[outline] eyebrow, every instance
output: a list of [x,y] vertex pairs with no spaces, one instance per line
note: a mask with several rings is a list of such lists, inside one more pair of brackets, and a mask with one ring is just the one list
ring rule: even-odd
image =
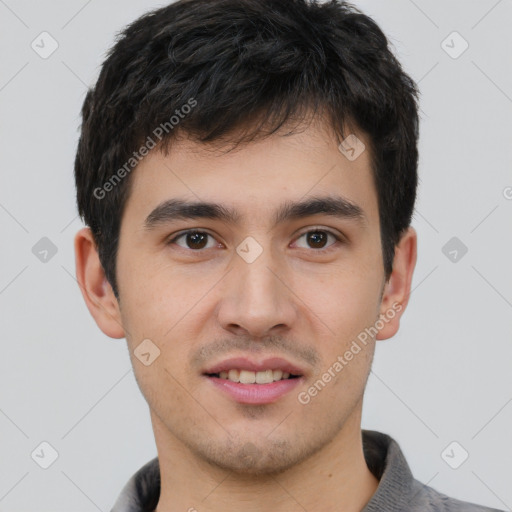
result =
[[[201,219],[221,220],[227,223],[236,224],[242,219],[242,215],[236,210],[217,203],[207,202],[191,202],[179,199],[169,199],[158,205],[145,219],[144,228],[149,231],[160,225],[176,220]],[[299,202],[287,201],[280,206],[274,215],[273,222],[273,227],[284,222],[321,214],[343,219],[355,220],[362,225],[366,225],[368,221],[363,209],[358,205],[347,199],[340,196],[327,196],[325,197],[313,197]]]

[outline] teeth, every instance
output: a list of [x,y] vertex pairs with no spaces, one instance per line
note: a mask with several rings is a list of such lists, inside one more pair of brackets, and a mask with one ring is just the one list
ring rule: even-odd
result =
[[261,384],[265,384],[273,382],[273,371],[271,370],[267,370],[265,371],[257,372],[255,375],[255,379],[256,383]]
[[235,369],[231,369],[230,371],[229,369],[228,376],[229,380],[233,381],[234,382],[239,382],[239,371]]
[[240,377],[239,379],[240,383],[247,384],[252,384],[256,382],[256,373],[251,371],[241,370],[240,373]]
[[255,383],[262,384],[266,384],[285,379],[287,379],[291,376],[289,372],[284,372],[281,370],[273,370],[269,369],[264,371],[258,371],[258,372],[243,370],[232,369],[228,371],[223,371],[218,374],[221,379],[227,379],[235,382],[239,382],[245,384],[251,384]]

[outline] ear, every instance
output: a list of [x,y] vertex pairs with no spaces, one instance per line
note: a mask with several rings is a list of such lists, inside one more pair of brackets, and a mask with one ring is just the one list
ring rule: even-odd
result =
[[417,234],[413,227],[409,227],[403,235],[395,248],[395,252],[392,272],[384,288],[380,309],[380,316],[383,320],[384,326],[376,335],[376,339],[381,340],[387,339],[395,335],[399,328],[401,316],[405,310],[409,299],[412,278],[417,256]]
[[96,244],[91,230],[87,226],[76,233],[74,240],[76,274],[77,280],[88,309],[99,327],[106,335],[112,338],[123,338],[125,335],[121,320],[119,305],[111,286],[107,280],[102,266],[100,262]]

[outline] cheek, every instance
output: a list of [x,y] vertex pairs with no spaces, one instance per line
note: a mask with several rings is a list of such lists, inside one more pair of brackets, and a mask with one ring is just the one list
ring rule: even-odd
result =
[[[342,403],[347,407],[353,406],[363,392],[370,369],[376,342],[365,333],[365,329],[374,324],[379,312],[380,273],[362,265],[336,280],[332,278],[328,290],[329,300],[324,301],[325,319],[334,335],[330,337],[331,342],[324,345],[323,366],[315,380],[325,382],[325,405],[339,407]],[[364,338],[358,337],[363,333]]]
[[201,409],[193,398],[196,393],[189,383],[185,380],[186,376],[180,373],[180,369],[170,365],[165,351],[163,351],[158,359],[149,367],[145,367],[135,360],[133,362],[134,368],[134,372],[139,389],[148,403],[151,409],[159,414],[161,418],[168,416],[171,410],[174,418],[179,418],[180,422],[186,420],[195,409]]
[[360,267],[344,265],[343,268],[332,269],[326,274],[310,276],[306,279],[302,278],[295,281],[297,285],[297,294],[324,325],[328,334],[334,339],[335,348],[339,349],[349,340],[375,321],[379,311],[380,275],[364,266]]
[[202,298],[214,282],[214,276],[191,276],[177,266],[172,266],[168,261],[134,255],[119,264],[118,278],[121,296],[123,317],[132,337],[140,336],[153,337],[157,340],[164,340],[185,323],[187,315]]
[[[149,402],[157,405],[157,401],[173,399],[177,408],[185,407],[187,398],[183,396],[183,386],[192,392],[198,381],[187,373],[186,364],[190,351],[198,337],[198,331],[203,323],[197,316],[204,314],[207,301],[205,295],[215,282],[214,276],[204,276],[198,279],[172,268],[169,264],[161,265],[143,265],[141,259],[136,267],[125,267],[124,282],[124,288],[121,296],[122,306],[121,311],[123,323],[127,328],[127,340],[132,359],[132,363],[139,386]],[[159,355],[150,366],[144,366],[133,353],[144,339],[149,339],[157,348]],[[168,398],[162,400],[162,395]]]
[[345,350],[338,353],[333,353],[330,357],[326,357],[322,367],[316,375],[312,377],[305,387],[300,390],[301,394],[299,402],[304,405],[304,420],[313,418],[324,417],[327,410],[330,418],[328,423],[342,425],[348,416],[363,396],[366,383],[369,374],[374,347],[373,343],[368,343],[359,350],[349,361],[344,358]]

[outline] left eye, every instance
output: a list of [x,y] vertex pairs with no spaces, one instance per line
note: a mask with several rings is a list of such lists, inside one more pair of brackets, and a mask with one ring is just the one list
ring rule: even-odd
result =
[[335,244],[335,242],[341,239],[333,233],[329,231],[325,230],[318,230],[320,229],[306,232],[299,236],[296,240],[299,240],[305,236],[306,242],[310,246],[304,248],[325,249],[327,241],[329,236],[334,239],[334,242],[326,247],[328,248]]

